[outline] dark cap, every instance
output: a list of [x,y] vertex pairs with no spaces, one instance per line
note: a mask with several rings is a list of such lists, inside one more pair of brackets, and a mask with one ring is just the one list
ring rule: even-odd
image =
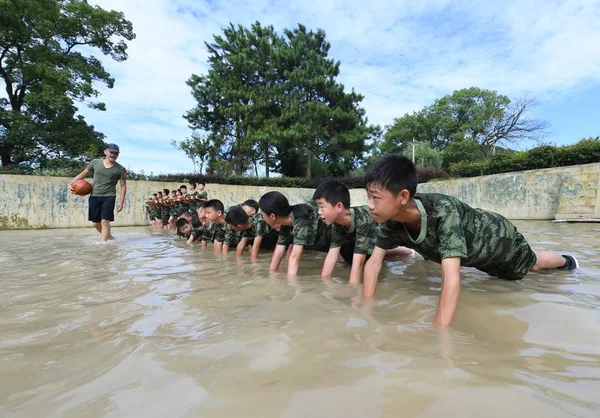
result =
[[109,151],[109,152],[118,153],[120,152],[119,146],[113,143],[109,143],[107,144],[105,149]]

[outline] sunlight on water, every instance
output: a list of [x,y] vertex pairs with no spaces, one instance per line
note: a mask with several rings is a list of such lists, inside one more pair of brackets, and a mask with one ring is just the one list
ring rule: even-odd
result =
[[257,264],[230,255],[223,259],[197,247],[189,247],[167,232],[152,232],[144,228],[116,228],[117,241],[101,245],[91,230],[0,232],[2,273],[0,284],[0,416],[63,417],[308,417],[600,417],[600,224],[556,224],[548,222],[516,222],[534,248],[561,251],[578,256],[582,268],[578,271],[531,274],[517,283],[492,279],[473,269],[464,269],[461,299],[452,329],[445,333],[432,327],[440,287],[439,266],[422,260],[389,260],[373,306],[358,303],[359,290],[343,284],[350,272],[340,264],[335,281],[324,282],[318,277],[323,254],[308,254],[295,281],[268,271],[269,253]]

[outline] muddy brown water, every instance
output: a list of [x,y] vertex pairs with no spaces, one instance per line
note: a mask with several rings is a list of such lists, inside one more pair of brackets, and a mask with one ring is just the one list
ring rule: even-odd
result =
[[582,269],[530,275],[517,283],[493,279],[472,269],[464,269],[460,303],[452,328],[445,333],[431,326],[439,294],[439,266],[418,258],[387,261],[374,305],[360,304],[359,290],[345,285],[350,270],[340,264],[333,281],[324,282],[318,277],[323,254],[307,254],[295,281],[268,271],[270,254],[264,254],[258,264],[232,255],[223,258],[184,244],[167,232],[153,232],[145,228],[116,228],[116,242],[101,245],[92,230],[0,231],[0,415],[20,417],[248,417],[600,417],[600,224],[557,224],[549,222],[515,222],[535,249],[557,250],[578,256]]

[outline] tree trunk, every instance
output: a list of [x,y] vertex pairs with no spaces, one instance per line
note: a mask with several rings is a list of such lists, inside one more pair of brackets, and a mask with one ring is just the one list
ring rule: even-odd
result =
[[11,156],[13,151],[9,148],[4,148],[0,150],[0,154],[1,162],[2,167],[8,167],[13,165],[13,162]]
[[307,154],[307,158],[306,175],[307,178],[311,178],[312,154],[310,147],[310,141],[311,140],[307,141],[307,151],[306,149]]

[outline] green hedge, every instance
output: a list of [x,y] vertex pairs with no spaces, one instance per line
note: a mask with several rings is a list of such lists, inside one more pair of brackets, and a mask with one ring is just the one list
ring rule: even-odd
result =
[[490,174],[528,170],[574,165],[600,162],[600,137],[584,139],[573,145],[557,147],[549,146],[541,146],[530,150],[526,152],[519,152],[512,154],[503,154],[495,155],[487,161],[471,162],[464,162],[452,164],[449,169],[452,175],[460,177],[471,177]]
[[[128,180],[137,180],[169,182],[186,184],[190,181],[217,184],[278,187],[315,188],[323,181],[331,178],[303,178],[281,177],[261,178],[241,176],[226,177],[211,174],[203,175],[196,173],[184,173],[157,175],[147,175],[135,173],[128,171]],[[0,171],[0,174],[12,174],[69,177],[73,177],[80,173],[82,169],[38,170],[33,170],[17,167],[16,169]],[[424,183],[433,179],[444,178],[449,178],[450,174],[439,168],[424,167],[426,168],[418,168],[418,178],[420,183]],[[336,179],[345,184],[350,188],[365,188],[364,177],[360,176],[348,177],[338,178]]]
[[[330,178],[303,178],[281,177],[262,178],[238,176],[232,177],[222,177],[218,175],[202,175],[195,173],[181,173],[175,174],[156,175],[150,180],[170,182],[177,182],[184,183],[190,181],[210,183],[238,185],[280,187],[315,188],[323,181]],[[450,178],[449,174],[443,170],[438,168],[424,167],[426,168],[418,168],[418,178],[420,183],[424,183],[437,178]],[[336,179],[351,188],[365,188],[364,177],[360,176],[354,176],[352,177],[345,177]]]

